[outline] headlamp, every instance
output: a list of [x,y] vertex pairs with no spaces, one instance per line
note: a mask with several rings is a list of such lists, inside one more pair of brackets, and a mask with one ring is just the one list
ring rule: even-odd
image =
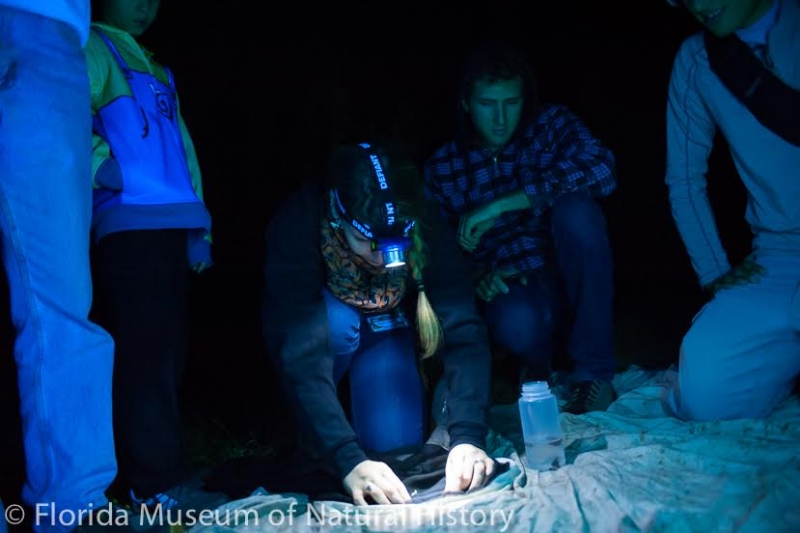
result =
[[382,255],[384,267],[388,269],[402,266],[406,264],[406,252],[411,246],[411,239],[408,237],[396,237],[392,238],[379,238],[372,241],[372,249],[380,251]]
[[356,220],[344,206],[335,187],[331,192],[331,203],[334,210],[362,235],[370,240],[372,251],[381,251],[384,267],[388,269],[402,266],[406,264],[406,252],[412,245],[412,239],[410,233],[415,224],[414,220],[404,220],[397,217],[394,198],[379,158],[368,143],[360,143],[359,147],[363,149],[372,167],[383,206],[383,219],[377,224],[369,224]]

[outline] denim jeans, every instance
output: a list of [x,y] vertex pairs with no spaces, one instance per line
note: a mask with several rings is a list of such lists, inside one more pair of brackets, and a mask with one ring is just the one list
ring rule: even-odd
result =
[[555,260],[553,265],[531,276],[527,285],[511,282],[508,294],[500,294],[481,307],[493,341],[519,359],[540,379],[547,379],[557,339],[564,336],[566,343],[566,350],[572,364],[571,379],[575,381],[600,380],[612,380],[616,367],[613,349],[613,294],[612,259],[603,212],[596,202],[584,194],[572,193],[561,196],[552,208],[550,219],[555,248]]
[[[112,427],[111,399],[113,344],[109,334],[88,320],[92,294],[89,260],[89,233],[91,209],[91,124],[90,93],[85,60],[77,33],[68,25],[28,13],[0,6],[0,220],[3,260],[10,289],[11,315],[16,334],[14,353],[17,365],[27,476],[21,497],[29,505],[46,504],[48,511],[78,510],[107,503],[104,492],[116,474]],[[76,524],[54,524],[45,516],[44,522],[33,525],[37,531],[67,531]]]
[[413,326],[376,333],[372,331],[361,312],[337,299],[328,290],[324,290],[329,326],[329,344],[335,356],[334,367],[334,382],[337,383],[349,370],[352,424],[360,446],[367,451],[386,452],[421,445],[424,427],[423,388],[417,368],[414,330]]

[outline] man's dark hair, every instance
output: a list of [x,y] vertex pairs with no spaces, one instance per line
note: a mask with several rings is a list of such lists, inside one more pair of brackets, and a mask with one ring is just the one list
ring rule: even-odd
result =
[[512,80],[518,77],[522,80],[524,101],[522,118],[515,134],[523,130],[539,106],[536,81],[529,63],[521,50],[505,39],[488,39],[479,43],[466,58],[463,64],[459,81],[456,105],[456,120],[459,145],[463,148],[473,141],[476,133],[469,116],[464,109],[463,103],[468,102],[477,81],[484,80],[491,83],[501,81]]

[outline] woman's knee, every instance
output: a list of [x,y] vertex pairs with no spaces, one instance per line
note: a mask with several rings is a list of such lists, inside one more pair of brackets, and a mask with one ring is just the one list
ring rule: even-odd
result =
[[353,362],[351,370],[352,380],[362,376],[364,381],[371,384],[370,388],[380,389],[380,382],[386,380],[403,381],[419,381],[419,375],[417,370],[415,342],[410,329],[405,333],[390,335],[382,334],[382,339],[377,342],[369,334],[362,344],[361,351]]
[[365,342],[368,346],[353,361],[350,372],[351,398],[354,428],[363,447],[376,451],[386,451],[421,443],[424,416],[422,384],[417,369],[414,340],[409,334],[389,337],[378,343]]

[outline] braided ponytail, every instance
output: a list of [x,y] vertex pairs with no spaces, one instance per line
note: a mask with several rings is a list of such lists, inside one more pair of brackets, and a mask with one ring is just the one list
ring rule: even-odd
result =
[[443,332],[439,321],[426,295],[423,280],[422,271],[425,265],[425,245],[420,235],[419,226],[413,231],[413,246],[409,252],[409,263],[412,278],[416,284],[418,290],[417,311],[417,322],[423,360],[431,356],[440,348],[443,341]]

